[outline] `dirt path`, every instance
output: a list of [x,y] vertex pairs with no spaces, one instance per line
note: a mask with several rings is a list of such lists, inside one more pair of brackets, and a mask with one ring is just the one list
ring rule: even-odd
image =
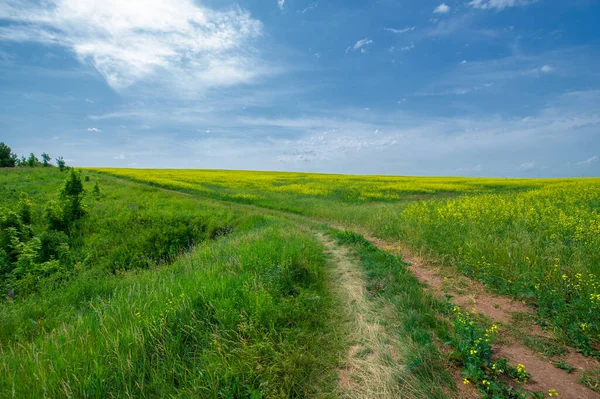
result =
[[[381,249],[391,253],[401,254],[409,269],[421,282],[425,283],[428,290],[438,297],[442,297],[445,291],[453,296],[452,302],[473,313],[480,314],[495,322],[508,327],[514,322],[515,315],[532,315],[534,311],[522,303],[503,296],[491,293],[480,283],[461,275],[456,271],[446,270],[426,262],[422,257],[414,254],[407,248],[366,235],[368,239]],[[600,367],[600,362],[592,358],[586,357],[571,349],[567,355],[544,358],[503,331],[504,338],[503,342],[494,346],[494,352],[500,357],[507,358],[512,365],[523,364],[532,377],[526,388],[531,391],[541,391],[545,393],[554,388],[562,398],[579,399],[600,399],[600,394],[577,382],[585,370]],[[552,333],[541,329],[539,326],[530,321],[520,328],[526,330],[522,334],[542,340],[552,338]],[[563,360],[576,369],[573,373],[569,373],[554,366],[552,362]]]
[[344,360],[344,365],[339,371],[339,385],[342,397],[351,398],[393,398],[404,397],[408,387],[401,388],[395,377],[403,366],[399,361],[398,353],[400,344],[393,336],[389,335],[381,324],[381,309],[377,309],[369,298],[365,283],[365,279],[355,257],[350,249],[338,245],[328,237],[320,233],[315,233],[325,246],[333,269],[333,276],[335,280],[334,288],[338,296],[345,305],[347,329],[350,333],[349,342],[349,349]]

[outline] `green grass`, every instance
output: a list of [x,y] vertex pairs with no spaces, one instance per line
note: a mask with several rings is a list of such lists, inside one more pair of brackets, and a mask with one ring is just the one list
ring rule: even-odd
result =
[[[36,275],[34,271],[19,279],[9,275],[2,276],[3,298],[0,310],[0,397],[182,397],[247,398],[327,396],[335,391],[335,368],[343,344],[335,320],[334,300],[330,296],[323,249],[313,236],[284,221],[255,213],[246,213],[192,197],[84,171],[85,216],[68,227],[68,256],[59,262],[68,269],[67,279]],[[43,206],[54,198],[68,175],[53,169],[12,171],[0,174],[4,209],[16,209],[22,192],[27,193],[33,204],[31,230],[35,236],[49,232]],[[28,279],[35,280],[35,289],[26,290],[19,284]],[[96,181],[101,188],[101,196],[92,195]],[[7,290],[14,292],[14,298],[5,297]]]
[[[132,271],[100,283],[77,279],[63,289],[48,293],[40,304],[35,298],[3,305],[2,320],[13,320],[2,325],[2,330],[20,331],[22,324],[36,324],[35,334],[5,334],[1,347],[3,361],[0,371],[0,397],[41,397],[83,396],[90,397],[188,397],[195,396],[221,398],[246,397],[305,397],[327,389],[335,362],[336,340],[328,323],[331,301],[325,287],[324,260],[321,247],[312,237],[277,221],[268,220],[265,226],[200,246],[171,265],[154,270]],[[81,290],[93,293],[90,299],[81,304]],[[73,308],[79,298],[81,306]]]

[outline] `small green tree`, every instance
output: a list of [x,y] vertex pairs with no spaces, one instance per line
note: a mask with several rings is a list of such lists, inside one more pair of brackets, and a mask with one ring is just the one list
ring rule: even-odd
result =
[[4,142],[0,142],[0,167],[16,167],[17,155],[13,153],[12,152],[11,148],[7,146]]
[[65,170],[66,164],[66,163],[62,156],[61,156],[57,158],[56,157],[56,162],[59,169],[61,171]]
[[25,156],[21,156],[21,158],[17,161],[18,165],[18,166],[23,167],[27,166],[27,158]]
[[44,167],[48,167],[50,166],[50,162],[52,159],[49,154],[45,153],[42,153],[42,163]]
[[27,160],[27,166],[31,167],[35,167],[40,165],[40,161],[39,160],[35,155],[34,153],[30,153],[30,155],[28,159]]
[[64,202],[63,207],[63,214],[65,222],[77,220],[85,214],[82,204],[83,197],[85,193],[80,173],[75,172],[75,170],[71,170],[71,174],[67,179],[60,193],[61,199]]

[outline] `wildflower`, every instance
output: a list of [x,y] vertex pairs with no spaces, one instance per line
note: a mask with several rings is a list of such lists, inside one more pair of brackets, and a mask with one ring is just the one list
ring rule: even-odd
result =
[[586,330],[588,326],[588,324],[586,323],[582,323],[581,322],[580,327],[583,330],[581,331],[586,331]]
[[488,331],[491,333],[497,333],[499,330],[499,326],[495,324],[493,324],[489,329]]
[[12,298],[10,299],[14,298],[14,293],[13,289],[9,289],[7,294],[9,298]]
[[465,385],[469,385],[470,383],[470,381],[466,378],[463,379],[463,384]]
[[477,350],[473,349],[471,349],[469,353],[471,354],[469,355],[476,355],[478,353]]
[[455,312],[459,312],[460,311],[460,307],[458,306],[454,306],[452,310]]
[[568,276],[565,274],[562,275],[563,280],[567,280]]
[[549,397],[557,397],[559,396],[556,390],[554,389],[549,389],[548,393]]

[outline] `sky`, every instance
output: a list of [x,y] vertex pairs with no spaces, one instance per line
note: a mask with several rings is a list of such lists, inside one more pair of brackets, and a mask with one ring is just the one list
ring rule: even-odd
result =
[[234,0],[0,0],[0,139],[20,155],[46,152],[75,166],[155,168],[203,168],[269,170],[364,174],[530,177],[600,176],[600,0],[410,0]]

